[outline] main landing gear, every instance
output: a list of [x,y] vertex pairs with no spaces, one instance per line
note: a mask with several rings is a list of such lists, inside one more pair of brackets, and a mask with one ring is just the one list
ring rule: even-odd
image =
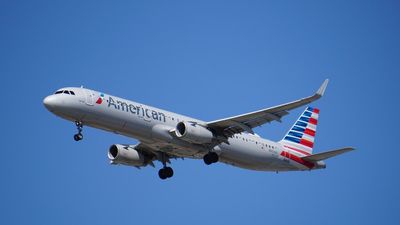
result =
[[78,133],[74,135],[74,139],[75,141],[79,141],[83,139],[83,133],[82,135],[83,126],[82,122],[78,121],[76,121],[75,124],[78,130]]
[[161,168],[158,173],[159,177],[163,180],[168,179],[166,178],[170,178],[172,177],[174,173],[172,168],[170,167],[164,166],[166,167]]
[[172,168],[167,166],[167,157],[165,153],[162,153],[161,156],[161,160],[160,160],[163,164],[163,168],[160,169],[158,173],[160,179],[164,180],[173,176],[174,172]]
[[208,165],[215,163],[219,161],[219,157],[217,153],[213,152],[211,152],[207,153],[206,155],[204,155],[203,159],[205,164]]

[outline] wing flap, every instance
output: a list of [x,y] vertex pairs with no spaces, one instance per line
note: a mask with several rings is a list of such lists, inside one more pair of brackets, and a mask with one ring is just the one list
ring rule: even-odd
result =
[[303,157],[301,158],[306,161],[315,162],[327,159],[350,151],[355,150],[354,148],[350,147],[346,147],[344,148],[338,149],[325,152],[315,154]]

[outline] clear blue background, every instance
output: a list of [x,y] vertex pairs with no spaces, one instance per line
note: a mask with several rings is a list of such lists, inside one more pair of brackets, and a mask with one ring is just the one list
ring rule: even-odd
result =
[[[0,224],[300,224],[398,224],[399,199],[399,153],[398,144],[399,112],[398,91],[400,66],[400,6],[398,1],[201,1],[194,2],[184,1],[25,1],[3,0],[0,4],[0,38],[1,114],[2,123],[0,176]],[[325,97],[314,104],[321,109],[315,152],[352,145],[358,150],[329,160],[327,169],[309,172],[276,173],[248,171],[222,164],[207,166],[200,160],[172,161],[176,176],[163,182],[157,177],[158,168],[134,168],[110,165],[106,156],[108,147],[115,143],[137,143],[132,139],[85,127],[85,141],[77,143],[71,137],[77,131],[72,123],[55,117],[42,106],[42,99],[60,87],[80,85],[208,121],[276,105],[312,94],[326,77],[331,79]],[[280,139],[303,109],[297,109],[285,118],[283,123],[273,123],[256,129],[261,136],[274,140]]]

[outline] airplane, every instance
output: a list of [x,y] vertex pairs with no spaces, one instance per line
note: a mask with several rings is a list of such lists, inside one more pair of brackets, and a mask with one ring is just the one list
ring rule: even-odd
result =
[[175,171],[170,167],[171,159],[187,158],[202,159],[207,166],[219,162],[250,170],[279,172],[284,171],[308,171],[326,168],[326,164],[323,160],[354,150],[351,146],[321,153],[313,154],[313,148],[320,109],[307,106],[301,115],[282,139],[276,142],[262,138],[254,132],[253,128],[275,121],[281,122],[282,117],[290,113],[289,111],[308,104],[315,101],[323,96],[329,81],[327,78],[315,94],[292,102],[244,114],[207,122],[171,112],[136,102],[81,87],[67,87],[59,89],[55,93],[44,98],[43,104],[50,112],[64,119],[74,122],[78,131],[74,136],[75,142],[83,139],[83,126],[89,126],[133,138],[138,140],[139,144],[112,144],[108,150],[108,157],[111,164],[117,164],[141,168],[147,166],[155,167],[154,161],[160,161],[163,167],[158,172],[159,177],[164,180],[173,176]]

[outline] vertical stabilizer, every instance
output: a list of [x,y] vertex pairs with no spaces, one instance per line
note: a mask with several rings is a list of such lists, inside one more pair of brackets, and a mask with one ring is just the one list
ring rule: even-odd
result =
[[307,107],[292,127],[280,142],[285,147],[295,151],[304,155],[308,155],[312,154],[314,143],[319,114],[319,109],[311,107]]

